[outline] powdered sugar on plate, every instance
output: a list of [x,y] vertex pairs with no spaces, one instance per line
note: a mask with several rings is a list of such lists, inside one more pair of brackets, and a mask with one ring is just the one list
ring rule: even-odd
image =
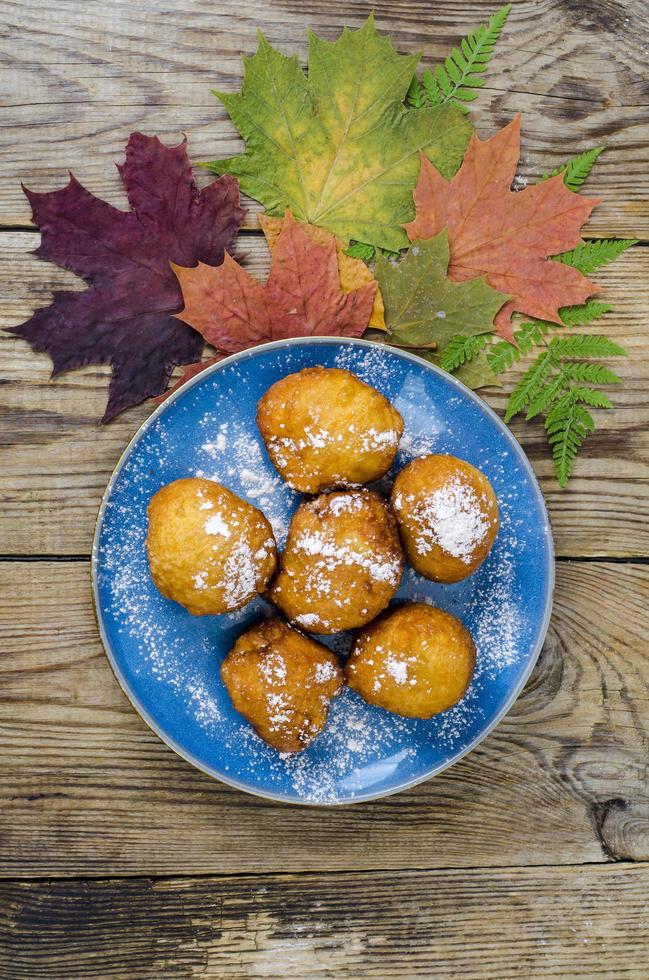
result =
[[299,498],[285,483],[274,468],[260,444],[258,432],[249,425],[235,419],[225,423],[219,421],[219,413],[205,413],[199,424],[204,432],[209,432],[211,437],[202,443],[199,454],[199,464],[194,470],[194,474],[223,484],[239,493],[255,506],[261,509],[271,524],[277,543],[281,548],[286,538],[291,512]]

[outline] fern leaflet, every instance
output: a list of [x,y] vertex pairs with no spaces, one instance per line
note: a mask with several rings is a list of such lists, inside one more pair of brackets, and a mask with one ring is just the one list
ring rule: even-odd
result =
[[563,323],[567,326],[583,325],[597,318],[610,311],[612,308],[611,304],[596,300],[590,299],[584,304],[562,307],[559,312]]
[[586,358],[622,356],[626,354],[625,350],[605,336],[589,334],[573,334],[568,336],[554,337],[549,344],[559,357]]
[[483,350],[491,334],[481,334],[472,336],[458,335],[451,338],[441,355],[439,365],[448,372],[452,372],[465,363],[470,361]]
[[541,353],[537,359],[523,376],[513,390],[508,401],[505,417],[505,422],[509,421],[531,403],[537,396],[543,387],[548,376],[555,365],[555,357],[552,351],[548,350]]
[[545,426],[549,443],[552,449],[553,459],[558,482],[563,489],[570,479],[575,458],[584,440],[595,428],[595,423],[589,412],[580,403],[570,397],[556,404],[546,417]]
[[526,415],[526,420],[528,421],[540,414],[552,403],[556,400],[558,395],[566,388],[569,380],[565,371],[560,371],[558,375],[549,383],[545,385],[531,402]]
[[371,261],[374,257],[375,251],[374,246],[360,242],[355,242],[345,249],[345,253],[350,257],[360,259],[367,262]]
[[505,341],[500,341],[492,345],[488,352],[489,364],[497,374],[507,370],[523,356],[529,353],[535,345],[542,343],[543,336],[558,325],[546,321],[532,321],[523,323],[514,335],[515,345]]
[[613,403],[605,393],[589,387],[581,387],[577,386],[572,388],[569,393],[569,396],[575,403],[579,402],[593,407],[604,408],[608,409],[613,408]]
[[603,365],[595,363],[581,362],[567,362],[564,367],[567,376],[573,381],[582,382],[586,382],[590,384],[617,384],[622,382],[619,376]]
[[583,274],[588,275],[600,267],[614,260],[627,249],[637,244],[639,240],[633,239],[602,239],[600,240],[592,240],[578,246],[572,250],[552,257],[557,261],[575,268]]
[[539,183],[557,175],[563,173],[565,185],[571,190],[575,191],[584,183],[596,161],[605,148],[604,146],[598,146],[585,151],[555,168],[551,173],[543,175],[540,179]]
[[420,109],[426,107],[428,103],[427,101],[426,94],[416,76],[414,74],[406,94],[406,103],[408,107]]

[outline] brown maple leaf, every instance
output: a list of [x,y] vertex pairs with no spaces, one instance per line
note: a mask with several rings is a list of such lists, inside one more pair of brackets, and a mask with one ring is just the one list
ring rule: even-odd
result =
[[360,336],[368,326],[377,283],[371,282],[350,293],[343,292],[340,285],[334,236],[330,234],[325,245],[314,241],[288,211],[272,254],[269,276],[266,284],[253,279],[228,253],[219,269],[199,263],[197,268],[173,267],[182,288],[184,309],[176,316],[195,329],[221,353],[233,353],[270,340],[311,335]]
[[420,175],[414,194],[416,218],[405,226],[410,240],[431,238],[447,227],[451,254],[448,276],[455,281],[463,281],[484,275],[492,288],[512,296],[495,318],[496,333],[508,340],[513,340],[511,317],[514,311],[560,324],[559,307],[583,303],[599,288],[574,268],[547,258],[582,243],[580,231],[598,200],[588,199],[568,189],[560,175],[517,192],[511,190],[520,150],[520,118],[518,114],[512,122],[490,139],[483,141],[473,134],[460,169],[449,181],[443,178],[426,157],[422,156]]

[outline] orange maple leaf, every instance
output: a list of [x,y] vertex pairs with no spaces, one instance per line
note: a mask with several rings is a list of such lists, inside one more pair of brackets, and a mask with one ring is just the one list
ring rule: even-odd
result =
[[343,293],[340,283],[334,237],[330,234],[325,244],[314,242],[288,211],[272,255],[269,275],[266,284],[254,279],[226,253],[224,263],[217,268],[200,263],[195,268],[173,267],[182,288],[184,307],[177,317],[194,328],[220,352],[231,353],[271,340],[310,335],[360,336],[368,326],[377,283],[371,282],[350,293]]
[[424,155],[421,160],[420,176],[413,195],[416,208],[416,218],[404,226],[410,240],[431,238],[447,227],[451,254],[448,276],[461,282],[484,274],[491,287],[512,296],[495,317],[496,332],[506,340],[513,341],[512,315],[514,311],[560,324],[559,307],[583,303],[598,290],[597,286],[575,269],[561,263],[550,261],[548,257],[573,248],[582,242],[580,231],[598,200],[588,199],[568,189],[560,175],[517,192],[511,190],[520,151],[520,114],[511,123],[491,138],[483,141],[473,134],[460,169],[450,181],[443,178]]
[[[338,269],[342,291],[346,293],[357,290],[360,286],[375,280],[368,266],[361,260],[347,255],[345,251],[346,245],[342,240],[333,237],[336,245]],[[283,225],[283,218],[276,217],[265,214],[261,214],[258,219],[267,242],[271,255]],[[368,326],[387,331],[383,299],[377,286],[373,306]],[[326,230],[317,226],[301,222],[301,225],[314,242],[327,243],[331,236]]]

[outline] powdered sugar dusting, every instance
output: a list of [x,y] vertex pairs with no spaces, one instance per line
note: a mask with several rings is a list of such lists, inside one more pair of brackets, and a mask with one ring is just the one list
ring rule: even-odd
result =
[[315,675],[316,683],[323,683],[329,680],[333,680],[336,676],[337,673],[335,665],[330,661],[323,661],[316,664]]
[[378,557],[357,550],[346,544],[338,545],[327,532],[314,531],[309,533],[303,532],[294,539],[292,546],[294,550],[319,559],[315,568],[319,574],[336,572],[342,565],[355,566],[368,572],[372,580],[378,582],[386,582],[396,586],[401,574],[401,560],[399,555],[385,554]]
[[[342,794],[353,798],[364,790],[367,785],[385,779],[401,765],[413,762],[417,754],[410,743],[416,722],[375,709],[368,710],[368,706],[348,688],[331,702],[326,730],[317,737],[310,750],[294,755],[274,753],[248,726],[236,730],[228,744],[228,748],[241,741],[245,744],[246,754],[254,761],[262,761],[272,781],[280,783],[288,778],[295,794],[305,802],[326,804],[337,802]],[[377,746],[381,746],[381,751],[377,754]]]
[[484,510],[485,496],[479,497],[471,485],[459,475],[455,475],[439,488],[423,498],[412,494],[408,495],[396,494],[394,504],[398,511],[407,502],[409,518],[413,525],[415,545],[419,554],[426,555],[436,546],[467,564],[472,560],[476,549],[484,540],[491,528],[491,520]]
[[[278,545],[282,546],[288,531],[289,515],[298,498],[289,488],[276,471],[260,445],[257,430],[236,420],[219,424],[216,416],[209,414],[204,416],[201,424],[203,429],[215,431],[215,436],[201,445],[201,455],[209,457],[193,472],[198,476],[204,476],[234,489],[254,505],[261,509],[272,526]],[[226,440],[227,451],[222,454],[214,449],[220,438]]]
[[408,663],[406,659],[399,658],[392,652],[386,657],[385,666],[388,673],[397,684],[404,685],[408,677]]
[[224,520],[221,514],[217,513],[207,518],[204,525],[205,533],[209,535],[218,535],[226,539],[229,539],[231,535],[231,530]]
[[194,586],[196,590],[203,590],[207,589],[208,585],[208,573],[206,570],[202,570],[193,575]]

